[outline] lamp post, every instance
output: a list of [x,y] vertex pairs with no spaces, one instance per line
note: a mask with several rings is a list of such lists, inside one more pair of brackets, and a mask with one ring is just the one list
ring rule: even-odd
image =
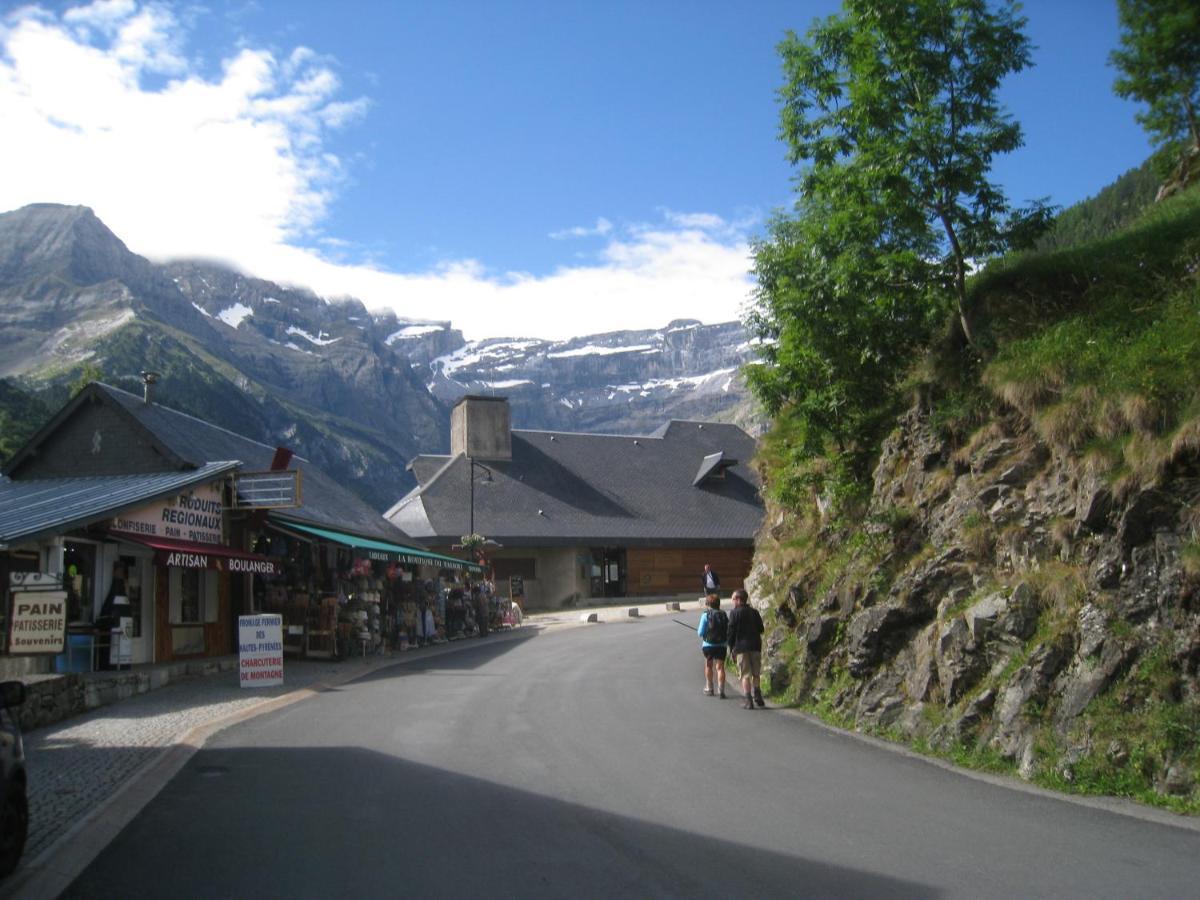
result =
[[470,500],[469,513],[469,526],[468,535],[475,535],[474,519],[475,491],[474,487],[475,481],[475,469],[477,467],[483,470],[485,474],[484,480],[488,482],[492,481],[492,472],[488,467],[475,461],[473,457],[468,456],[467,459],[469,463],[469,480],[470,484],[469,493]]

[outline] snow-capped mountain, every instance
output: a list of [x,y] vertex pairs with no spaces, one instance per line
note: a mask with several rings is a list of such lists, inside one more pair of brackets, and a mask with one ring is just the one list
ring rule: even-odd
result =
[[718,419],[754,426],[738,368],[754,357],[743,328],[737,323],[707,326],[683,320],[656,331],[615,332],[558,342],[503,338],[468,343],[449,322],[399,318],[392,313],[371,313],[357,300],[328,301],[311,293],[244,275],[215,264],[190,261],[156,265],[134,254],[87,208],[40,204],[0,215],[0,375],[54,407],[65,398],[65,387],[86,369],[113,385],[140,392],[139,371],[160,372],[159,401],[268,444],[287,445],[337,477],[378,507],[387,507],[413,485],[405,464],[416,455],[449,450],[449,406],[464,394],[503,394],[511,399],[515,427],[647,434],[671,418]]
[[[613,332],[561,341],[499,338],[467,343],[436,355],[423,342],[439,337],[433,326],[411,327],[396,335],[392,345],[402,348],[426,378],[429,391],[448,404],[467,393],[508,396],[517,427],[617,433],[646,433],[671,418],[725,419],[745,418],[746,392],[739,371],[756,354],[740,322],[706,325],[694,320],[677,320],[658,330]],[[441,340],[441,348],[454,342]]]

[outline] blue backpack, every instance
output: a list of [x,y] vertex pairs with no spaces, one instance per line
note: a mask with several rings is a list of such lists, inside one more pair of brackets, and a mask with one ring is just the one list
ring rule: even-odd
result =
[[725,644],[728,628],[728,618],[725,612],[719,609],[711,609],[706,613],[707,621],[704,636],[704,642],[711,644]]

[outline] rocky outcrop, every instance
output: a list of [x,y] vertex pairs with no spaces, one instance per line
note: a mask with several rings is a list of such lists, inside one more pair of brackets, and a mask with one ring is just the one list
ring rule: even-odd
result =
[[[939,750],[1001,756],[1026,778],[1145,786],[1178,797],[1199,796],[1196,778],[1200,748],[1200,552],[1194,536],[1200,471],[1195,459],[1179,458],[1155,484],[1138,487],[1112,480],[1094,460],[1052,450],[1017,413],[990,422],[961,447],[952,447],[933,429],[925,409],[910,409],[885,443],[878,463],[860,550],[820,569],[781,565],[790,538],[783,511],[769,508],[750,583],[751,593],[771,614],[765,666],[773,687],[847,725],[882,732]],[[843,547],[852,536],[825,522],[816,540],[829,548]],[[822,522],[816,502],[807,522]]]

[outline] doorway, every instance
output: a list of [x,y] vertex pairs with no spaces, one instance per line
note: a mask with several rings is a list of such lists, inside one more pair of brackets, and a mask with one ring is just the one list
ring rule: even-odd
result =
[[617,598],[626,596],[626,553],[624,548],[614,547],[592,548],[591,593],[593,597]]

